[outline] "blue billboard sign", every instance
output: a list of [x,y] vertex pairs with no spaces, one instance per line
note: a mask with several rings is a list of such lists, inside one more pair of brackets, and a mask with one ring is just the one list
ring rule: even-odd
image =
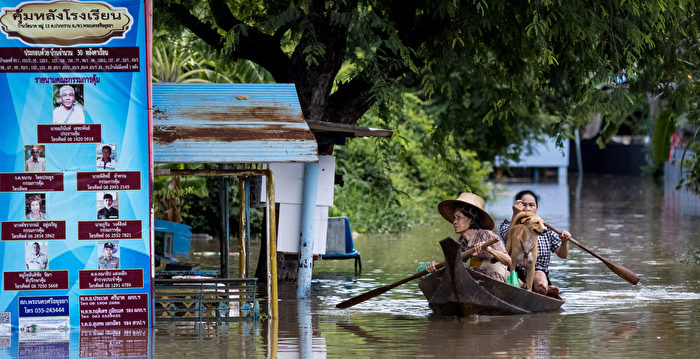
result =
[[0,266],[2,273],[0,296],[0,330],[19,329],[19,339],[56,338],[67,337],[66,328],[109,330],[152,326],[151,291],[152,266],[151,257],[151,124],[149,116],[150,76],[148,55],[150,4],[149,0],[65,1],[0,1],[0,105],[3,109],[0,134]]

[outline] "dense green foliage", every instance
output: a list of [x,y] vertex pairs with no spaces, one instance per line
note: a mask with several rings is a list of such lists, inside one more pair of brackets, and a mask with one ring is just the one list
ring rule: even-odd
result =
[[162,37],[156,37],[151,64],[153,82],[186,83],[196,82],[201,83],[258,83],[273,82],[268,72],[248,60],[241,59],[233,62],[222,60],[213,49],[187,33],[182,33],[179,39],[171,41]]
[[[439,201],[468,189],[485,196],[483,181],[495,156],[518,158],[525,140],[548,134],[565,139],[600,112],[605,120],[600,143],[607,141],[637,111],[652,98],[660,98],[659,118],[647,116],[642,120],[653,130],[656,159],[668,152],[668,137],[680,124],[691,130],[687,140],[697,150],[683,161],[687,175],[682,184],[700,191],[700,160],[692,132],[700,123],[698,111],[700,48],[700,15],[695,0],[567,1],[538,0],[529,2],[462,0],[355,0],[325,1],[155,0],[156,41],[169,44],[157,51],[188,50],[188,56],[177,60],[178,78],[217,82],[295,82],[306,119],[387,127],[397,131],[392,141],[355,139],[337,150],[339,172],[344,175],[346,185],[336,191],[337,210],[351,217],[361,230],[387,230],[404,228]],[[183,28],[191,32],[182,43]]]
[[[337,148],[337,172],[343,176],[345,184],[335,189],[335,206],[331,215],[345,215],[350,218],[354,230],[360,232],[369,231],[373,232],[403,230],[413,225],[423,223],[427,213],[434,214],[437,205],[441,200],[455,198],[460,192],[471,191],[486,197],[488,190],[486,180],[491,168],[489,164],[479,162],[476,158],[476,152],[458,147],[453,137],[448,136],[444,139],[446,151],[439,155],[425,149],[431,148],[429,137],[434,129],[435,121],[423,109],[426,104],[413,94],[403,94],[404,116],[411,121],[404,121],[396,128],[393,139],[360,138],[351,140],[347,145]],[[376,114],[368,114],[361,124],[368,126],[380,126],[384,124]]]
[[355,0],[327,1],[154,0],[157,35],[179,34],[184,27],[217,52],[219,60],[231,63],[245,58],[266,69],[275,82],[295,82],[306,119],[355,124],[370,110],[390,124],[405,120],[403,91],[409,87],[430,102],[427,110],[434,119],[436,128],[430,133],[432,149],[443,155],[447,150],[441,146],[451,136],[462,148],[475,150],[480,160],[491,160],[496,154],[517,158],[522,140],[546,133],[569,137],[574,129],[585,125],[595,113],[602,113],[607,122],[604,142],[624,120],[650,96],[661,96],[663,108],[678,116],[688,113],[689,123],[698,125],[697,112],[700,14],[695,0],[562,1],[542,0],[524,2],[468,0]]

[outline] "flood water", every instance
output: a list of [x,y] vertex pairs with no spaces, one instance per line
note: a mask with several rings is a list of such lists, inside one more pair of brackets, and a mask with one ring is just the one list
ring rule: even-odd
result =
[[673,191],[673,185],[659,186],[631,177],[586,176],[579,182],[575,176],[566,184],[522,184],[500,185],[498,199],[486,204],[497,225],[510,214],[511,197],[520,189],[529,188],[541,195],[539,215],[559,229],[568,229],[578,241],[612,262],[624,265],[640,277],[640,283],[634,286],[621,279],[597,259],[571,244],[569,258],[565,260],[552,256],[551,281],[560,286],[565,303],[559,313],[510,316],[475,316],[464,318],[434,317],[415,282],[405,284],[380,296],[345,310],[336,309],[335,304],[374,288],[394,282],[414,274],[421,261],[443,261],[437,241],[447,236],[454,236],[451,225],[444,221],[399,234],[361,235],[354,242],[362,257],[362,276],[354,276],[352,261],[318,261],[313,272],[312,299],[299,301],[295,299],[295,286],[280,283],[280,320],[205,326],[158,324],[155,332],[154,357],[249,358],[335,358],[341,357],[426,358],[468,357],[473,358],[559,358],[604,357],[619,358],[696,357],[700,351],[700,234],[700,205],[696,197]]

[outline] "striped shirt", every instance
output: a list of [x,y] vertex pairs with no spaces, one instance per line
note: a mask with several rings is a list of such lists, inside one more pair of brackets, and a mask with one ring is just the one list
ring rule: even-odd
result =
[[[561,246],[562,242],[558,235],[550,229],[547,229],[543,235],[538,236],[537,248],[538,254],[537,260],[535,266],[536,270],[540,270],[547,273],[551,259],[551,253],[558,249]],[[499,227],[499,232],[502,238],[507,241],[506,236],[508,230],[511,224],[511,220],[505,219]]]

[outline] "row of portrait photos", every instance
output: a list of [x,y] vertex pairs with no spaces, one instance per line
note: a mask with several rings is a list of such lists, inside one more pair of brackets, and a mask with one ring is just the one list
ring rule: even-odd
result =
[[[28,172],[41,172],[46,171],[46,150],[44,145],[34,144],[36,145],[24,145],[24,170]],[[117,169],[117,144],[96,144],[96,169],[103,171],[111,171]]]
[[[49,270],[49,241],[25,241],[25,270]],[[118,241],[97,241],[98,257],[98,269],[120,269],[119,250],[119,245]]]

